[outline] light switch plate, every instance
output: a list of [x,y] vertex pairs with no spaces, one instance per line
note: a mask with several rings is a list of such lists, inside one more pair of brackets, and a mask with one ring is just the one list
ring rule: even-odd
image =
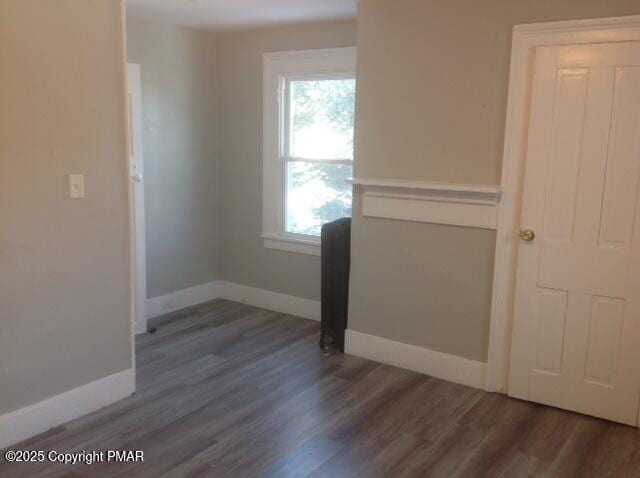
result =
[[84,187],[84,176],[80,174],[73,174],[69,176],[69,190],[70,198],[75,199],[84,198],[85,194]]

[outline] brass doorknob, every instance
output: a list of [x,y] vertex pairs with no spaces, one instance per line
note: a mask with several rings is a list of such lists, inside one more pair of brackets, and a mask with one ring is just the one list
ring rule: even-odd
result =
[[529,242],[533,241],[535,237],[535,233],[533,230],[529,229],[525,229],[520,231],[519,235],[522,240]]

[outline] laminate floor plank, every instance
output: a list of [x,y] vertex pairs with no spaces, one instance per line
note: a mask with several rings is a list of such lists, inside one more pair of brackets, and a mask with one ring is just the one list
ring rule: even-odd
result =
[[229,477],[297,478],[406,477],[640,477],[640,432],[636,429],[459,385],[394,367],[338,353],[323,356],[318,347],[319,323],[292,316],[219,299],[166,315],[150,322],[157,331],[136,337],[137,391],[133,396],[10,447],[20,449],[66,452],[116,449],[144,451],[145,463],[101,463],[68,465],[45,463],[9,463],[0,458],[0,477],[168,477],[172,478]]

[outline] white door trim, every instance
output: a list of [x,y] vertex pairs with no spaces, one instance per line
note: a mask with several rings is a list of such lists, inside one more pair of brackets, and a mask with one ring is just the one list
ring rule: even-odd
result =
[[[133,224],[133,241],[134,279],[133,290],[135,318],[135,334],[145,333],[147,328],[147,322],[146,305],[147,301],[145,225],[145,214],[143,172],[142,120],[141,71],[139,64],[127,63],[128,93],[129,142],[129,172],[131,184],[132,199],[131,203]],[[134,163],[133,158],[139,158],[138,164]]]
[[616,42],[640,40],[640,15],[634,16],[520,25],[515,26],[513,32],[509,90],[501,184],[502,190],[502,199],[499,207],[495,261],[489,348],[487,368],[487,390],[506,393],[513,320],[513,307],[521,208],[531,88],[531,77],[535,48],[540,46],[570,44]]

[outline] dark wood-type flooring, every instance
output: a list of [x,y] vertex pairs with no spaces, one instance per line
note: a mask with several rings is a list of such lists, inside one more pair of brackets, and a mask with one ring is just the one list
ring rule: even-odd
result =
[[10,464],[0,459],[0,477],[68,476],[203,477],[414,477],[501,476],[640,477],[640,432],[633,428],[493,394],[359,358],[337,354],[324,357],[317,348],[319,323],[218,299],[160,320],[157,333],[137,337],[137,393],[132,397],[12,447],[18,449],[69,451],[73,450],[142,449],[145,453],[145,463],[75,465]]

